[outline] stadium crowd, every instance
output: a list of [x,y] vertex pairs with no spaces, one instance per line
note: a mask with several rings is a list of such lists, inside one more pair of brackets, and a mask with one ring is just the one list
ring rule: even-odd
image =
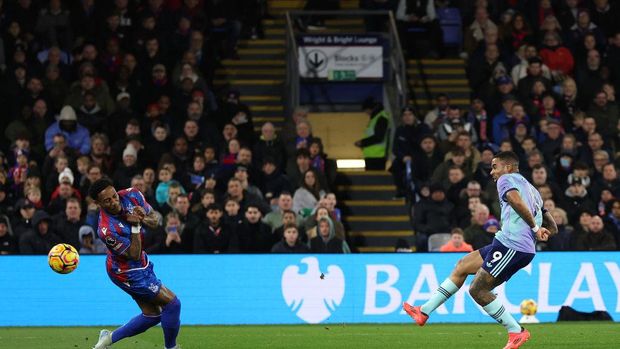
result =
[[297,109],[287,139],[276,133],[274,125],[266,122],[256,135],[251,112],[237,89],[213,90],[213,76],[222,59],[237,59],[237,40],[258,38],[265,2],[256,0],[180,0],[46,1],[0,1],[0,63],[3,74],[0,82],[2,145],[0,156],[0,253],[45,254],[58,242],[72,243],[82,253],[104,253],[107,249],[97,235],[98,207],[88,195],[89,184],[105,176],[119,189],[135,187],[161,215],[161,227],[144,235],[146,250],[151,253],[298,252],[349,252],[334,194],[330,191],[335,175],[335,163],[324,155],[321,139],[313,136],[306,109]]
[[[106,248],[96,235],[98,208],[88,196],[89,184],[106,175],[117,188],[136,187],[161,215],[161,227],[144,235],[148,253],[179,253],[350,252],[334,193],[335,165],[323,152],[321,139],[313,136],[306,109],[298,108],[279,135],[272,123],[265,123],[256,134],[251,113],[237,89],[215,90],[211,81],[222,59],[238,59],[236,49],[239,38],[258,38],[264,2],[256,0],[39,1],[35,0],[0,1],[1,130],[3,139],[0,160],[0,253],[44,254],[57,242],[68,242],[84,253],[104,253]],[[617,173],[620,129],[616,92],[620,79],[620,26],[612,19],[620,13],[619,7],[605,0],[521,1],[392,1],[370,0],[360,3],[365,8],[383,9],[391,6],[403,25],[436,25],[435,7],[459,7],[464,21],[464,56],[468,59],[467,77],[474,94],[466,111],[451,103],[449,95],[437,94],[435,108],[423,116],[411,107],[405,108],[394,139],[392,169],[399,196],[406,196],[414,203],[412,220],[418,252],[426,250],[428,235],[453,232],[449,250],[485,246],[499,228],[499,203],[495,186],[489,175],[492,155],[501,150],[513,150],[521,156],[521,172],[536,185],[559,225],[561,233],[537,247],[542,250],[613,250],[620,246],[620,180]],[[405,181],[408,164],[414,180]]]
[[[620,24],[614,20],[620,13],[619,4],[606,0],[582,1],[576,0],[502,1],[456,2],[451,1],[411,2],[412,10],[407,18],[420,18],[433,6],[460,6],[464,25],[463,57],[467,59],[467,78],[473,94],[469,108],[464,110],[451,103],[450,96],[441,93],[436,96],[434,109],[424,115],[415,115],[414,109],[405,109],[402,114],[402,124],[396,131],[393,173],[401,195],[421,199],[414,204],[413,227],[417,234],[418,251],[426,249],[427,236],[438,233],[450,233],[456,227],[463,229],[464,240],[476,249],[490,243],[499,227],[500,208],[496,189],[489,173],[494,152],[513,150],[520,156],[520,172],[538,188],[544,200],[544,207],[552,213],[559,227],[559,234],[536,247],[541,250],[616,250],[620,243],[620,181],[617,174],[620,161],[620,123],[617,94],[620,83]],[[415,187],[404,180],[405,163],[411,161]]]

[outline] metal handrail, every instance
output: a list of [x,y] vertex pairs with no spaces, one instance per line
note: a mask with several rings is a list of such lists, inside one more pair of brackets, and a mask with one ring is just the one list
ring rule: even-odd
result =
[[409,96],[408,89],[407,70],[406,63],[395,20],[393,11],[389,11],[390,33],[393,42],[396,49],[392,51],[391,57],[395,60],[393,61],[392,68],[397,79],[396,83],[399,101],[397,102],[397,106],[400,110],[407,105]]
[[286,108],[287,115],[292,115],[293,110],[299,105],[299,77],[298,52],[293,23],[291,18],[290,11],[287,11],[285,15],[286,19],[287,33],[287,41],[286,39],[287,47],[287,77],[286,75],[287,85],[290,89],[290,93]]

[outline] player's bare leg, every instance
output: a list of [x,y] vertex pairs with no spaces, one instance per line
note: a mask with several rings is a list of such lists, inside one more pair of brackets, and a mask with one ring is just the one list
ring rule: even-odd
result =
[[503,282],[495,278],[488,272],[481,268],[477,273],[470,288],[470,295],[488,314],[505,327],[509,334],[509,339],[504,349],[514,349],[518,348],[530,338],[530,333],[521,327],[511,314],[507,311],[501,303],[491,291]]
[[155,306],[161,308],[161,323],[164,334],[165,346],[168,349],[174,349],[178,348],[176,341],[180,327],[180,319],[181,303],[174,293],[165,286],[161,285],[158,295],[150,302]]
[[421,306],[413,306],[404,301],[403,306],[404,311],[412,317],[418,325],[423,326],[426,322],[431,312],[441,305],[462,287],[468,275],[474,275],[482,265],[483,259],[478,251],[473,251],[462,258],[458,261],[449,278],[443,281],[439,288],[433,294],[427,302]]

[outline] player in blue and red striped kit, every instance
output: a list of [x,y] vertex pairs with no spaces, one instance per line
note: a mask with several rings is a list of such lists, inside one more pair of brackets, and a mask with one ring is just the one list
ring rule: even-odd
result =
[[139,334],[161,322],[166,349],[178,348],[176,341],[180,326],[180,316],[181,304],[175,294],[162,284],[153,271],[153,263],[149,261],[147,254],[142,249],[142,224],[155,229],[159,220],[157,214],[145,200],[141,192],[136,189],[130,188],[117,192],[109,180],[101,179],[91,185],[89,194],[100,207],[98,235],[108,248],[106,267],[108,275],[115,284],[133,298],[143,312],[132,319],[128,323],[113,331],[102,330],[94,349],[106,349],[119,340]]

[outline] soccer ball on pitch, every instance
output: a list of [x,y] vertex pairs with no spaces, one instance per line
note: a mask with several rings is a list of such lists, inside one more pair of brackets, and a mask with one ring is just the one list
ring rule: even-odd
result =
[[71,245],[65,243],[61,243],[56,245],[49,251],[48,256],[48,262],[51,269],[58,273],[63,274],[67,274],[71,272],[77,268],[79,261],[79,255],[76,249]]
[[537,303],[532,299],[526,299],[521,302],[520,306],[520,310],[522,314],[528,316],[532,316],[536,314],[537,310]]

